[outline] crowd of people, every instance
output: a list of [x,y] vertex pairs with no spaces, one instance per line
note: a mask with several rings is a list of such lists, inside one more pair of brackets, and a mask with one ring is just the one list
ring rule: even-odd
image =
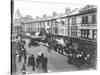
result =
[[18,52],[18,62],[21,62],[22,60],[23,57],[24,59],[24,63],[26,63],[27,57],[27,52],[25,48],[24,49],[24,45],[20,45],[17,52]]
[[[18,62],[22,62],[22,58],[24,61],[24,62],[21,70],[24,75],[26,72],[26,63],[27,65],[32,67],[32,71],[38,71],[36,70],[40,69],[44,72],[49,72],[47,70],[48,58],[43,54],[45,53],[39,52],[39,53],[35,59],[35,56],[33,54],[29,55],[27,55],[27,52],[24,46],[25,44],[26,43],[22,44],[20,44],[22,43],[18,44],[17,48],[18,46],[17,50],[18,54],[17,52],[18,58]],[[29,47],[30,49],[30,46]]]
[[71,41],[68,42],[64,45],[57,43],[56,39],[48,38],[51,40],[48,40],[47,44],[48,42],[48,48],[53,48],[54,50],[55,51],[59,53],[68,57],[68,63],[76,66],[79,68],[83,67],[84,66],[90,68],[94,68],[96,63],[94,62],[96,61],[95,58],[96,60],[95,48],[91,48],[94,46],[89,46],[86,48],[85,46],[81,45],[81,46],[77,48],[73,48],[75,47],[73,46]]
[[[89,52],[87,52],[88,50],[86,52],[86,48],[82,48],[84,47],[82,45],[81,48],[79,48],[75,49],[72,44],[72,42],[69,42],[64,45],[60,44],[56,41],[56,39],[49,40],[52,38],[47,38],[49,39],[44,42],[42,41],[44,43],[48,44],[48,49],[51,50],[52,50],[51,48],[53,48],[53,50],[57,52],[68,57],[68,62],[69,64],[77,66],[78,68],[82,68],[80,67],[85,66],[94,68],[94,66],[95,60],[94,60],[96,56],[93,54]],[[27,62],[28,66],[32,66],[32,70],[35,71],[40,68],[45,72],[47,72],[47,69],[48,59],[43,53],[39,53],[35,59],[35,56],[33,54],[29,56],[27,56],[27,53],[25,47],[24,49],[24,45],[20,45],[19,52],[18,61],[20,62],[22,61],[22,57],[24,57],[24,63],[22,69],[22,70],[24,74],[26,69],[25,65]],[[34,40],[33,40],[31,39],[29,44],[29,48],[31,47],[34,42]],[[41,42],[40,40],[37,42]],[[38,40],[35,40],[35,42],[36,41]]]
[[[86,47],[81,45],[81,49],[80,47],[75,49],[74,46],[73,46],[71,41],[69,41],[66,43],[64,44],[66,45],[59,44],[56,39],[58,39],[52,36],[51,38],[50,36],[45,39],[46,40],[39,41],[37,42],[42,42],[46,44],[47,44],[48,49],[49,53],[51,49],[52,51],[52,49],[57,52],[68,57],[69,60],[68,61],[69,64],[75,65],[80,68],[80,67],[85,66],[92,68],[93,68],[96,66],[94,65],[96,60],[95,61],[96,58],[95,49],[92,48],[93,46],[88,47],[90,46],[87,47],[89,48],[84,48]],[[89,47],[90,48],[91,47],[92,50],[90,51]]]
[[28,65],[31,66],[32,66],[32,70],[35,71],[35,70],[40,68],[45,72],[47,72],[47,66],[48,60],[46,56],[45,57],[43,53],[39,53],[39,54],[36,59],[32,53],[32,55],[28,57]]

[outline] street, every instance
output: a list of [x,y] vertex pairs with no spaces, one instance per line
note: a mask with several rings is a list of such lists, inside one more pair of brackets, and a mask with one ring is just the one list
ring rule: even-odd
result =
[[[47,47],[40,44],[38,45],[40,46],[32,46],[30,49],[28,45],[29,41],[30,40],[27,40],[25,46],[25,47],[27,51],[27,56],[30,56],[32,53],[35,57],[36,59],[39,52],[43,52],[46,57],[47,55],[48,61],[48,66],[47,64],[48,70],[48,72],[58,72],[71,71],[75,71],[79,70],[77,67],[69,64],[68,63],[67,61],[68,59],[66,56],[62,55],[57,52],[56,52],[52,49],[51,48],[49,52]],[[32,71],[32,67],[28,66],[26,62],[26,72],[31,73],[29,74],[33,73],[31,74],[36,73],[43,73],[42,69],[36,69],[36,71]],[[21,70],[24,60],[22,62],[18,62],[18,60],[16,61],[17,65],[17,73],[21,73]]]
[[[51,5],[49,6],[47,1],[47,5],[42,8],[41,3],[36,2],[24,4],[23,2],[21,5],[19,1],[18,4],[16,2],[12,1],[12,5],[14,5],[14,3],[16,3],[12,8],[13,9],[15,9],[13,14],[12,16],[12,21],[11,25],[12,29],[11,34],[11,73],[14,74],[14,73],[18,75],[27,74],[41,73],[54,72],[63,72],[74,71],[89,70],[93,70],[97,68],[97,23],[96,19],[97,15],[97,6],[95,5],[85,5],[83,6],[81,5],[77,7],[76,5],[75,8],[71,9],[73,6],[73,4],[70,6],[63,5],[63,8],[61,5],[57,6],[55,5]],[[24,15],[20,12],[23,12],[28,15]],[[46,2],[43,2],[43,4],[44,6]],[[27,6],[22,6],[23,4]],[[21,6],[23,8],[21,9],[20,8]],[[21,10],[23,9],[25,9],[26,10]],[[25,7],[29,6],[28,7],[28,8]],[[15,7],[19,7],[17,8],[15,8]],[[53,10],[54,8],[55,10],[55,11]],[[28,10],[31,9],[33,10]],[[41,13],[41,17],[40,15]],[[14,19],[13,16],[14,15]]]

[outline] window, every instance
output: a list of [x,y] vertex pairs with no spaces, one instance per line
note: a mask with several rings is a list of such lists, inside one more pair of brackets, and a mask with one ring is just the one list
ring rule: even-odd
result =
[[45,22],[43,22],[43,26],[45,27]]
[[55,20],[55,26],[57,26],[57,22]]
[[47,25],[49,26],[49,21],[47,21]]
[[60,29],[60,33],[63,34],[64,34],[64,29]]
[[39,21],[39,25],[40,27],[40,23]]
[[92,23],[95,24],[96,22],[96,15],[92,15]]
[[35,28],[36,27],[36,23],[34,23]]
[[74,24],[76,24],[76,18],[74,18]]
[[37,32],[39,32],[39,28],[37,28]]
[[53,22],[53,26],[55,26],[55,19]]
[[72,18],[72,26],[74,23],[74,18]]
[[55,31],[55,34],[58,34],[58,29],[56,27]]
[[82,24],[88,24],[88,16],[83,16],[82,19]]
[[38,21],[38,25],[39,27],[39,23]]
[[51,26],[54,26],[54,21],[52,19],[51,23]]
[[75,29],[71,30],[71,36],[77,36],[77,31],[78,30]]
[[93,39],[95,39],[97,35],[97,31],[95,30],[93,30],[93,34],[92,35]]
[[72,25],[75,25],[76,23],[76,18],[72,18]]
[[42,26],[42,22],[40,22],[40,26]]
[[33,26],[35,26],[35,23],[33,23]]
[[84,24],[84,17],[82,17],[82,24]]
[[85,23],[88,24],[88,16],[85,16]]
[[60,22],[63,26],[64,24],[64,22],[63,20]]
[[68,25],[70,25],[70,19],[68,19]]
[[81,30],[81,36],[84,37],[84,30]]

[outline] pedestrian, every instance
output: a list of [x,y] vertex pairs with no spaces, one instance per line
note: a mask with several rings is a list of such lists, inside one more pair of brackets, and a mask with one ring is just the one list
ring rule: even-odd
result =
[[29,48],[31,48],[31,46],[32,40],[30,38],[29,44]]
[[24,62],[26,65],[27,56],[28,55],[24,55]]
[[29,48],[31,48],[31,42],[29,42]]
[[42,62],[44,58],[44,53],[41,53],[40,59],[40,63],[42,66]]
[[45,71],[43,72],[47,72],[47,66],[48,60],[46,56],[45,56],[42,61],[42,69]]
[[22,60],[20,53],[18,57],[18,62],[21,62]]
[[23,58],[24,52],[24,48],[22,46],[21,51],[21,55]]
[[24,58],[24,63],[26,64],[27,57],[27,53],[25,48],[23,46],[22,50],[22,54]]
[[33,54],[32,53],[31,60],[32,70],[35,71],[35,58]]
[[44,54],[42,52],[41,55],[41,59],[44,58]]
[[22,72],[22,74],[26,74],[26,68],[24,63],[21,70]]
[[28,59],[28,66],[32,65],[31,64],[31,60],[30,62],[31,59],[31,56],[29,56]]
[[40,56],[38,54],[36,61],[36,66],[38,69],[40,62]]
[[42,60],[43,56],[44,58],[44,54],[40,52],[39,53],[36,60],[36,66],[37,68],[41,66],[42,62],[41,64]]

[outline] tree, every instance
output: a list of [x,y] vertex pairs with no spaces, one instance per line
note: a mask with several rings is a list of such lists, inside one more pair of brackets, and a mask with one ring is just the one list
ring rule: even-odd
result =
[[24,17],[28,20],[33,20],[33,17],[31,15],[27,15]]
[[44,13],[43,18],[46,18],[48,16],[45,14]]
[[39,16],[36,16],[36,19],[39,19]]
[[53,17],[56,17],[58,15],[57,12],[54,11],[52,14]]
[[71,10],[71,9],[67,7],[66,9],[65,7],[65,14],[68,15]]
[[65,13],[61,13],[63,12],[59,13],[59,17],[61,17],[65,15]]

